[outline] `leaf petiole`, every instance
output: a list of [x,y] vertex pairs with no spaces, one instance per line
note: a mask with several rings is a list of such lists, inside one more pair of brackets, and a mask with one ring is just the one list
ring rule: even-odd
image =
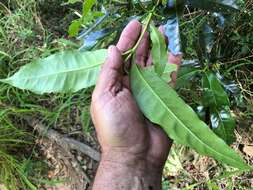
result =
[[137,42],[134,47],[122,54],[125,58],[126,57],[124,60],[126,63],[136,51],[140,44],[145,34],[148,29],[150,23],[153,15],[153,10],[152,13],[151,11],[147,17],[147,21],[141,34]]
[[147,31],[150,24],[153,16],[155,13],[155,11],[160,2],[160,0],[157,0],[157,2],[155,6],[153,8],[149,13],[147,17],[147,21],[138,40],[134,47],[123,53],[122,56],[124,57],[124,61],[127,62],[132,56],[136,51],[140,44],[146,32]]

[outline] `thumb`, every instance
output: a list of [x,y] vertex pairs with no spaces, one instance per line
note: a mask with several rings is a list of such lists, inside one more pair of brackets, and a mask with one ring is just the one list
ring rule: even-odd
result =
[[108,90],[112,89],[112,87],[116,85],[116,83],[120,80],[122,80],[123,74],[123,60],[121,54],[121,53],[117,47],[115,46],[110,46],[108,50],[108,55],[107,59],[102,67],[96,87],[95,91],[98,93],[99,92],[104,92]]
[[108,48],[108,56],[106,61],[103,67],[103,71],[105,69],[111,69],[121,72],[123,68],[123,61],[120,50],[116,47],[117,46],[112,45]]

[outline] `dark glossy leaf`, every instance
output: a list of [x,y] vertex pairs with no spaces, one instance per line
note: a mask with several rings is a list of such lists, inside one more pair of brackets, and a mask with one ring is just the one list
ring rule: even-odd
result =
[[167,18],[168,19],[166,25],[164,26],[165,30],[165,34],[169,40],[169,44],[168,48],[171,53],[175,55],[180,54],[181,54],[181,45],[179,24],[179,19],[177,14],[176,13]]
[[176,5],[176,1],[174,0],[167,0],[167,6],[169,9],[173,8],[174,9]]
[[165,40],[163,36],[154,25],[151,25],[150,27],[151,31],[150,32],[150,36],[152,43],[152,48],[151,50],[152,60],[155,68],[155,72],[160,76],[161,76],[168,62],[168,57],[166,45]]
[[104,38],[106,36],[110,34],[111,34],[112,30],[113,29],[103,29],[101,30],[97,30],[99,31],[92,32],[89,34],[83,37],[83,44],[80,48],[81,51],[86,51],[92,49],[99,41],[100,40]]
[[218,78],[221,83],[223,87],[226,91],[233,99],[231,101],[233,105],[235,105],[240,108],[246,108],[246,104],[241,91],[238,84],[237,85],[235,81],[230,81],[223,76],[219,73],[216,73],[217,78]]
[[205,121],[206,117],[206,113],[207,115],[205,107],[201,106],[197,106],[195,109],[196,112],[199,118],[203,121]]
[[198,68],[191,66],[183,66],[185,67],[181,67],[178,73],[177,81],[176,84],[176,88],[181,88],[187,86],[189,86],[187,85],[192,82],[190,81],[199,73],[200,73],[201,69],[200,71]]
[[238,85],[238,83],[237,85],[234,81],[230,81],[228,80],[219,73],[216,73],[216,75],[219,80],[227,92],[230,93],[230,94],[235,96],[240,94],[240,89]]
[[237,11],[239,10],[239,6],[237,4],[237,0],[187,0],[187,3],[193,7],[204,9],[210,11],[219,12],[223,12],[228,13],[232,11],[232,12]]
[[214,30],[210,26],[206,24],[204,27],[203,33],[204,37],[204,39],[205,49],[207,53],[211,53],[214,43]]
[[207,59],[210,59],[210,55],[212,51],[215,41],[215,34],[213,29],[210,25],[206,24],[204,24],[203,27],[202,31],[200,33],[199,38],[202,55]]
[[211,108],[210,111],[211,116],[210,118],[211,122],[211,126],[214,132],[221,138],[229,145],[233,143],[235,140],[235,135],[234,131],[235,127],[235,121],[233,117],[232,117],[228,108],[223,107],[221,110],[215,108]]
[[230,104],[228,96],[226,92],[223,88],[220,82],[217,78],[215,74],[213,72],[209,72],[209,71],[204,73],[202,82],[202,86],[204,90],[203,95],[203,105],[207,106],[216,107],[226,106],[230,106]]
[[177,79],[176,88],[179,89],[183,87],[185,87],[191,84],[193,79],[201,72],[200,66],[201,66],[198,60],[184,60],[179,70],[177,75]]
[[224,17],[225,16],[220,13],[215,12],[211,15],[216,18],[218,26],[223,29],[224,29],[225,25],[226,18]]
[[101,49],[103,50],[99,50],[91,52],[67,51],[58,53],[37,61],[33,63],[23,66],[19,71],[9,78],[0,80],[2,82],[7,83],[18,88],[23,89],[29,90],[39,94],[45,93],[58,92],[75,92],[81,89],[89,87],[95,85],[101,66],[104,62],[106,58],[107,54],[107,50]]
[[82,39],[84,38],[96,29],[99,25],[103,23],[109,15],[108,13],[103,10],[103,12],[101,13],[105,14],[101,17],[96,19],[95,23],[93,25],[89,26],[89,28],[88,29],[84,29],[81,33],[77,38],[78,39]]
[[186,2],[185,0],[167,0],[167,9],[169,10],[173,10],[174,13],[176,11],[179,15],[183,14],[183,10]]
[[181,144],[191,147],[201,154],[211,156],[219,161],[240,169],[248,169],[248,167],[236,152],[232,149],[221,139],[214,134],[205,123],[200,120],[196,114],[178,95],[171,87],[154,73],[147,69],[140,69],[137,65],[133,65],[131,71],[131,85],[134,96],[141,110],[150,121],[161,126],[170,138]]
[[187,66],[191,66],[196,68],[200,68],[201,66],[201,65],[198,59],[193,59],[191,60],[183,60],[182,63],[181,67],[182,65],[182,67]]

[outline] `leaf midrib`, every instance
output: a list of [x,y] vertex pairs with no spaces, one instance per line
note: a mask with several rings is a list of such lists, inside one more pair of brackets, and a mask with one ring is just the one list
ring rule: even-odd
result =
[[98,63],[100,64],[96,64],[88,67],[83,67],[76,69],[72,69],[59,72],[56,73],[56,72],[45,75],[41,75],[32,77],[20,78],[18,79],[28,79],[26,80],[37,78],[35,79],[40,78],[49,77],[53,75],[55,75],[74,72],[78,71],[77,72],[85,69],[88,70],[92,70],[90,69],[100,66],[98,65],[102,65],[102,63]]
[[166,104],[162,101],[159,95],[155,93],[151,86],[149,84],[145,79],[139,70],[138,66],[137,69],[140,74],[141,78],[151,91],[159,100],[165,108],[167,110],[178,120],[179,120],[179,121],[187,130],[188,131],[202,144],[203,144],[208,147],[208,148],[212,150],[223,157],[227,158],[233,161],[234,163],[234,161],[237,162],[236,160],[229,158],[231,157],[226,157],[222,154],[218,152],[217,151],[201,141],[193,132],[186,127],[185,126],[181,120],[177,117],[176,116],[171,110],[167,109],[167,108]]

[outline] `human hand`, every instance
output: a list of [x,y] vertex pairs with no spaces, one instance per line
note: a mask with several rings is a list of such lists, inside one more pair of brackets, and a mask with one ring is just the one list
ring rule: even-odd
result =
[[[156,126],[147,120],[140,111],[131,92],[129,80],[129,76],[124,74],[123,69],[124,63],[121,54],[125,52],[134,46],[140,35],[142,28],[141,24],[137,21],[132,21],[124,30],[116,47],[112,45],[109,49],[109,54],[106,62],[103,67],[97,84],[92,96],[91,113],[92,117],[97,133],[98,139],[102,149],[102,162],[105,163],[113,164],[117,163],[119,167],[126,166],[133,169],[158,175],[161,179],[162,169],[167,158],[171,143],[169,139],[162,129]],[[145,34],[143,39],[136,53],[136,63],[144,67],[152,64],[149,54],[150,48],[149,39],[149,35]],[[182,58],[170,55],[169,56],[170,63],[180,63]],[[176,76],[174,73],[172,78],[175,83]]]

